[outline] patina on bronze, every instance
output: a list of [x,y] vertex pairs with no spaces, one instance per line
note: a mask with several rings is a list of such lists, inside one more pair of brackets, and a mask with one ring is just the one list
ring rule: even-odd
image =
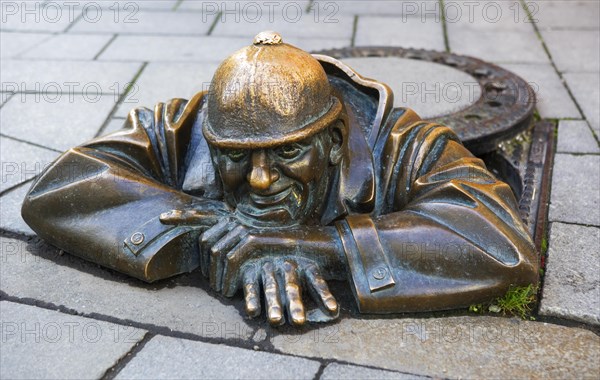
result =
[[[511,286],[538,282],[538,261],[535,249],[517,209],[517,203],[509,186],[495,178],[462,144],[450,128],[423,121],[411,109],[393,108],[392,93],[386,85],[361,76],[331,56],[311,55],[286,43],[274,32],[259,33],[253,44],[229,56],[216,71],[209,93],[200,92],[189,100],[174,99],[150,109],[138,107],[129,113],[125,130],[90,141],[65,153],[37,179],[25,200],[22,211],[25,221],[44,239],[66,251],[149,282],[200,268],[214,290],[230,297],[243,288],[247,313],[257,317],[263,307],[271,324],[329,320],[338,316],[339,306],[325,282],[332,279],[347,280],[361,313],[380,313],[439,310],[466,306],[500,296]],[[319,307],[306,311],[305,292]]]

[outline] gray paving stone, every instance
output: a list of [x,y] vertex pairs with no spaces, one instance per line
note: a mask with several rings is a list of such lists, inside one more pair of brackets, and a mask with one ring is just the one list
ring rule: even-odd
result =
[[196,93],[203,90],[208,90],[214,72],[219,65],[216,63],[151,63],[146,66],[136,82],[136,85],[133,91],[125,97],[116,114],[117,116],[126,117],[129,111],[133,108],[143,106],[153,109],[154,105],[159,102],[164,102],[173,98],[180,98],[189,99]]
[[117,95],[122,93],[128,82],[132,80],[141,67],[141,63],[103,62],[66,61],[41,61],[6,60],[2,62],[1,92],[40,92],[44,93],[61,92],[66,94],[75,93],[80,94],[86,91],[93,93],[99,91],[103,93]]
[[18,184],[31,179],[40,174],[59,154],[55,151],[49,150],[18,141],[5,137],[0,137],[0,152],[1,170],[0,193],[5,190]]
[[552,223],[550,234],[548,256],[540,311],[541,315],[551,316],[575,320],[600,326],[600,253],[598,249],[600,245],[600,228],[588,227],[559,223]]
[[342,60],[364,76],[380,80],[391,86],[394,93],[394,106],[399,107],[408,107],[413,109],[423,118],[431,118],[456,112],[465,108],[477,101],[481,95],[480,87],[474,78],[463,72],[444,65],[416,60],[396,58],[384,58],[369,57],[365,58],[352,58]]
[[123,129],[124,125],[126,119],[122,118],[113,118],[108,124],[102,132],[102,135],[106,135],[120,130]]
[[600,149],[597,141],[593,135],[588,125],[585,121],[573,120],[561,120],[559,123],[558,133],[557,152],[561,153],[565,152],[574,153],[600,153]]
[[291,36],[285,38],[285,42],[295,46],[309,52],[314,52],[326,49],[349,47],[351,44],[351,38],[345,38],[341,39],[335,38],[303,38]]
[[486,31],[480,31],[474,32],[472,29],[461,27],[448,32],[450,49],[454,53],[462,54],[471,56],[497,63],[549,63],[549,59],[542,47],[541,43],[533,31],[527,33],[511,31],[494,32]]
[[554,69],[550,64],[505,64],[501,66],[515,73],[526,80],[535,92],[536,98],[536,106],[542,118],[581,118],[581,115],[560,78]]
[[[97,8],[103,9],[103,11],[107,9],[115,14],[117,10],[121,12],[116,16],[123,17],[130,14],[133,15],[142,10],[173,10],[177,4],[178,0],[137,0],[133,1],[129,0],[111,0],[107,1],[89,0],[78,0],[71,6],[77,8],[88,8],[90,13]],[[62,3],[65,8],[69,4]],[[119,7],[115,6],[116,3]]]
[[475,2],[466,0],[467,1],[455,1],[444,3],[445,19],[447,24],[448,32],[451,33],[455,30],[465,28],[473,32],[484,31],[501,33],[507,31],[533,32],[534,28],[521,4],[517,1],[480,0]]
[[598,29],[600,26],[600,19],[598,16],[600,12],[600,3],[596,0],[562,1],[536,1],[529,2],[531,10],[537,25],[539,29],[578,29],[587,28]]
[[331,363],[325,368],[320,378],[322,380],[352,379],[395,380],[425,379],[427,377],[384,370],[375,369],[359,366],[335,363]]
[[313,379],[320,366],[319,362],[306,359],[238,348],[162,336],[156,336],[149,341],[139,353],[117,374],[117,379],[168,379],[181,378],[226,379]]
[[[28,191],[31,186],[31,182],[27,182],[3,194],[0,198],[1,205],[0,212],[0,229],[24,235],[34,235],[35,233],[31,229],[24,221],[21,216],[21,207],[24,199]],[[2,280],[0,279],[0,284]]]
[[[265,30],[274,30],[280,33],[285,41],[290,36],[306,38],[337,39],[348,39],[352,37],[354,17],[350,15],[340,14],[331,15],[326,13],[304,13],[300,4],[293,2],[286,3],[287,5],[296,4],[281,14],[274,14],[272,18],[270,13],[265,11],[243,12],[232,14],[223,12],[217,21],[211,35],[218,36],[227,36],[244,37],[250,40],[258,33]],[[253,4],[260,4],[255,1]]]
[[0,43],[2,47],[0,50],[0,58],[5,59],[14,57],[27,50],[48,38],[52,37],[52,34],[42,33],[29,33],[7,32],[0,32]]
[[6,135],[61,151],[65,150],[85,142],[93,138],[103,124],[114,105],[114,96],[91,93],[87,95],[74,94],[71,101],[68,94],[20,94],[12,97],[2,109],[0,120],[2,124],[2,132]]
[[33,58],[42,59],[85,60],[92,60],[102,49],[109,41],[113,37],[110,35],[74,34],[70,33],[66,34],[57,35],[29,50],[20,56],[29,59]]
[[[253,328],[248,325],[241,313],[233,305],[242,305],[243,301],[240,297],[234,300],[222,300],[213,293],[208,293],[198,286],[205,283],[205,279],[197,272],[152,284],[148,284],[102,268],[68,254],[58,255],[58,251],[40,243],[28,243],[14,239],[0,238],[1,246],[8,252],[17,252],[6,257],[0,266],[0,289],[10,296],[21,298],[29,298],[64,306],[84,314],[99,314],[185,333],[189,333],[208,338],[223,339],[232,341],[249,340],[254,334]],[[2,213],[6,212],[3,201]]]
[[568,30],[556,30],[554,31],[541,31],[542,37],[559,71],[564,72],[578,72],[583,71],[597,73],[600,71],[600,31]]
[[[321,1],[315,2],[314,7],[322,13],[330,12],[333,13],[346,13],[360,16],[365,15],[379,15],[383,16],[392,15],[404,15],[408,17],[422,15],[425,17],[436,17],[441,19],[441,7],[439,2],[435,0],[425,0],[416,2],[411,0],[381,0],[359,1],[345,0],[333,2]],[[311,12],[316,12],[312,9]]]
[[35,378],[74,379],[98,379],[135,345],[143,336],[145,331],[133,328],[40,308],[6,301],[0,302],[2,329],[2,353],[0,361],[0,376],[4,379],[31,379]]
[[71,11],[63,9],[59,2],[53,1],[45,3],[41,1],[4,1],[0,3],[2,16],[1,23],[1,29],[5,31],[53,32],[61,32],[67,29],[70,24],[80,15],[76,10]]
[[211,25],[214,21],[215,16],[202,15],[191,13],[184,13],[165,11],[145,11],[133,12],[129,14],[125,11],[120,14],[115,14],[115,12],[109,10],[101,13],[101,16],[97,19],[86,20],[85,17],[80,18],[73,26],[70,31],[77,32],[110,33],[129,34],[178,35],[206,35]]
[[567,222],[600,226],[600,170],[600,156],[594,155],[583,155],[557,154],[555,158],[552,178],[551,199],[549,217],[551,221]]
[[419,17],[389,17],[361,16],[358,20],[355,41],[355,46],[366,46],[370,45],[381,46],[397,46],[437,50],[444,51],[445,47],[443,34],[442,23],[438,22],[425,22]]
[[[219,12],[253,13],[259,11],[266,16],[273,15],[273,17],[285,15],[289,12],[290,16],[294,15],[293,11],[298,7],[307,10],[310,3],[310,0],[292,0],[284,2],[275,2],[269,3],[261,1],[251,0],[237,0],[234,2],[212,1],[196,0],[184,0],[177,8],[178,11],[187,11],[192,10],[197,11],[201,11],[208,14],[216,14]],[[285,5],[288,3],[293,3],[290,5]]]
[[124,61],[149,61],[154,62],[167,61],[171,62],[181,61],[220,62],[235,51],[250,44],[254,36],[243,38],[219,37],[149,36],[118,36],[100,56],[99,60]]
[[456,317],[416,319],[411,318],[395,319],[344,319],[337,324],[289,335],[277,335],[271,338],[272,346],[283,353],[344,361],[408,373],[444,378],[563,378],[582,377],[597,378],[600,374],[598,363],[600,359],[600,337],[588,330],[543,323],[496,317],[481,316],[473,317]]
[[595,131],[597,136],[600,135],[600,73],[567,73],[564,76],[570,89],[579,105],[583,111],[587,120]]

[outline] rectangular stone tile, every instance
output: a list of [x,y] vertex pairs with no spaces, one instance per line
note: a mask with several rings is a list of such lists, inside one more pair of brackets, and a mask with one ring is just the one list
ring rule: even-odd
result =
[[399,380],[420,379],[426,379],[427,377],[403,373],[364,367],[359,366],[335,363],[331,363],[325,368],[319,380],[355,379]]
[[161,336],[160,335],[151,339],[144,347],[117,375],[117,379],[163,379],[186,378],[219,379],[313,379],[320,366],[320,362],[301,358],[239,348]]
[[0,50],[0,58],[5,59],[15,57],[21,53],[26,51],[34,46],[51,37],[52,37],[52,34],[46,33],[29,33],[7,32],[0,32],[0,44],[2,47]]
[[291,2],[286,4],[297,4],[294,8],[290,8],[281,15],[276,14],[271,18],[269,12],[256,11],[252,12],[243,12],[234,14],[222,13],[216,23],[211,35],[218,36],[228,36],[245,37],[250,41],[256,34],[266,30],[274,30],[281,34],[285,43],[287,37],[292,36],[306,38],[337,39],[352,38],[354,17],[350,15],[340,14],[331,15],[327,14],[306,13],[297,3]]
[[40,44],[21,55],[21,58],[75,60],[93,60],[96,55],[102,50],[113,36],[109,35],[77,34],[70,33],[66,34],[57,35]]
[[547,378],[598,377],[600,371],[597,364],[600,360],[600,337],[588,330],[508,318],[483,316],[463,317],[429,318],[367,319],[347,318],[334,325],[322,325],[306,331],[295,331],[294,335],[274,335],[270,340],[274,348],[283,353],[342,361],[438,378]]
[[24,235],[35,235],[34,231],[25,223],[21,216],[21,208],[23,201],[31,186],[32,182],[29,181],[11,190],[0,197],[1,206],[0,211],[0,229]]
[[0,376],[4,379],[31,379],[35,378],[58,379],[95,379],[99,378],[142,339],[145,331],[131,327],[119,325],[12,302],[2,301],[0,305],[0,317],[2,328],[2,353],[0,361]]
[[215,70],[219,65],[216,63],[151,63],[146,66],[136,82],[134,89],[125,97],[115,116],[125,117],[132,108],[143,106],[152,109],[159,102],[165,102],[173,98],[180,98],[189,99],[198,92],[209,89],[210,83]]
[[600,174],[599,170],[600,164],[600,156],[594,155],[585,155],[557,154],[555,157],[552,177],[551,198],[549,217],[551,221],[567,222],[600,226]]
[[113,11],[105,10],[98,19],[86,20],[85,16],[78,20],[70,30],[74,32],[85,32],[118,34],[128,34],[179,35],[206,35],[213,21],[215,16],[200,15],[192,13],[179,13],[167,11],[141,11],[128,14],[125,10],[119,15],[115,15]]
[[555,31],[541,31],[542,37],[559,71],[564,72],[578,72],[583,71],[597,73],[600,71],[600,31],[570,30],[557,30]]
[[333,2],[321,1],[315,2],[312,8],[318,9],[319,12],[346,13],[360,16],[367,15],[378,15],[382,16],[391,15],[404,15],[408,17],[420,15],[428,17],[441,17],[441,7],[439,1],[433,0],[414,1],[410,0],[381,0],[359,1],[346,0]]
[[112,118],[106,126],[102,131],[101,135],[107,135],[109,134],[123,129],[125,122],[126,118]]
[[483,31],[501,33],[507,31],[531,33],[534,31],[533,23],[529,19],[527,14],[518,1],[505,1],[489,0],[467,1],[453,1],[444,3],[445,18],[449,35],[456,30],[465,29],[475,32]]
[[[70,6],[76,8],[81,8],[88,9],[89,13],[93,12],[99,8],[103,10],[103,12],[108,9],[114,15],[117,17],[123,17],[128,16],[132,17],[141,10],[173,10],[177,4],[178,0],[106,0],[102,1],[94,0],[76,0],[73,5],[66,3],[59,3],[66,7]],[[90,18],[94,17],[90,13]]]
[[520,76],[527,81],[534,91],[536,96],[536,106],[542,118],[581,118],[581,115],[560,78],[554,69],[550,64],[505,64],[501,66]]
[[66,61],[43,61],[3,60],[2,65],[1,92],[24,92],[53,93],[60,92],[68,95],[73,93],[80,94],[86,92],[92,94],[99,92],[116,96],[122,93],[126,87],[127,83],[133,79],[140,68],[141,63],[103,62]]
[[47,2],[37,1],[4,1],[0,3],[2,16],[1,21],[1,29],[5,31],[51,32],[61,32],[66,30],[70,24],[74,22],[79,15],[79,11],[65,9],[56,1]]
[[575,120],[561,120],[559,123],[558,133],[557,152],[562,153],[600,153],[600,149],[597,140],[593,135],[588,125],[585,121]]
[[100,56],[99,60],[138,61],[172,61],[179,61],[220,62],[235,51],[251,43],[253,36],[248,38],[217,37],[151,36],[118,36],[113,42]]
[[58,156],[58,152],[51,150],[42,148],[1,136],[0,139],[0,152],[1,170],[0,193],[5,190],[18,184],[31,179],[38,175]]
[[527,33],[511,31],[494,32],[486,31],[473,31],[472,29],[461,27],[448,32],[449,42],[450,48],[453,53],[462,54],[497,63],[542,63],[546,64],[550,62],[539,40],[533,31]]
[[[203,337],[235,341],[251,339],[254,334],[253,328],[248,325],[243,315],[243,301],[240,296],[233,299],[222,299],[214,293],[206,291],[207,281],[199,271],[151,284],[147,284],[83,260],[69,254],[58,255],[58,249],[54,249],[45,244],[34,240],[28,243],[19,240],[0,238],[0,245],[3,249],[2,262],[0,266],[0,289],[8,295],[14,297],[40,300],[69,308],[84,314],[98,314],[184,333],[188,333]],[[4,202],[2,198],[2,210],[4,214]],[[119,245],[123,242],[114,242]]]
[[600,73],[566,73],[564,77],[576,101],[582,109],[585,116],[591,126],[599,137],[600,133]]
[[540,309],[540,314],[579,321],[596,325],[600,325],[600,283],[599,279],[600,269],[600,232],[599,228],[557,223],[551,223],[548,256]]
[[528,2],[533,17],[539,29],[598,29],[600,26],[600,19],[598,16],[600,12],[600,4],[597,0],[559,1],[555,0],[551,1],[542,1],[537,0]]
[[71,100],[69,94],[19,94],[12,97],[2,109],[0,120],[2,124],[2,131],[5,135],[51,148],[59,151],[63,151],[92,139],[98,131],[115,105],[114,96],[93,93],[87,94],[73,94]]
[[304,38],[291,36],[285,38],[285,42],[304,50],[308,52],[317,52],[321,50],[338,48],[349,47],[351,44],[351,37],[341,39],[337,38]]
[[200,11],[209,14],[215,15],[220,12],[229,13],[240,13],[240,14],[260,12],[267,16],[272,15],[272,17],[287,15],[294,16],[296,8],[300,8],[306,11],[310,3],[310,0],[291,0],[283,2],[267,2],[251,0],[239,0],[228,2],[223,1],[201,0],[185,0],[177,7],[177,11]]
[[423,20],[419,17],[389,17],[361,16],[358,20],[355,41],[355,46],[365,46],[369,45],[382,46],[397,46],[438,50],[445,51],[442,23],[434,20]]

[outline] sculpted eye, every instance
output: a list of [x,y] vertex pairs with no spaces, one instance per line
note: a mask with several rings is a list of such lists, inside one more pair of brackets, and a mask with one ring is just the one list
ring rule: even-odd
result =
[[303,150],[302,147],[296,144],[292,144],[290,145],[286,145],[281,147],[276,150],[276,154],[280,157],[286,159],[292,159],[297,157],[301,154]]
[[231,149],[233,150],[227,150],[223,152],[229,159],[235,162],[239,162],[240,161],[246,157],[247,153],[245,150],[237,150]]

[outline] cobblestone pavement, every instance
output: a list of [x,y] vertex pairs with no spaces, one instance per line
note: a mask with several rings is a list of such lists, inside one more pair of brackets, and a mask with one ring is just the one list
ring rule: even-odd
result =
[[[203,1],[181,0],[141,1],[3,1],[0,46],[1,255],[0,260],[1,378],[394,378],[543,378],[600,377],[600,161],[600,56],[599,1],[302,1]],[[355,314],[350,297],[339,293],[344,310],[338,323],[301,329],[271,328],[262,321],[245,319],[240,296],[228,301],[213,294],[196,272],[150,286],[61,252],[37,240],[19,216],[20,204],[33,179],[66,148],[120,128],[129,109],[176,97],[185,98],[206,87],[218,62],[250,41],[257,32],[267,29],[279,30],[286,41],[308,50],[367,45],[388,45],[438,50],[474,56],[500,65],[524,77],[537,92],[539,117],[555,121],[558,135],[549,214],[547,264],[536,322],[498,316],[475,316],[465,311],[375,319]],[[357,62],[371,76],[389,82],[396,90],[396,97],[427,116],[448,112],[458,106],[444,97],[400,96],[403,81],[429,85],[465,75],[442,67],[416,65],[412,62]]]

